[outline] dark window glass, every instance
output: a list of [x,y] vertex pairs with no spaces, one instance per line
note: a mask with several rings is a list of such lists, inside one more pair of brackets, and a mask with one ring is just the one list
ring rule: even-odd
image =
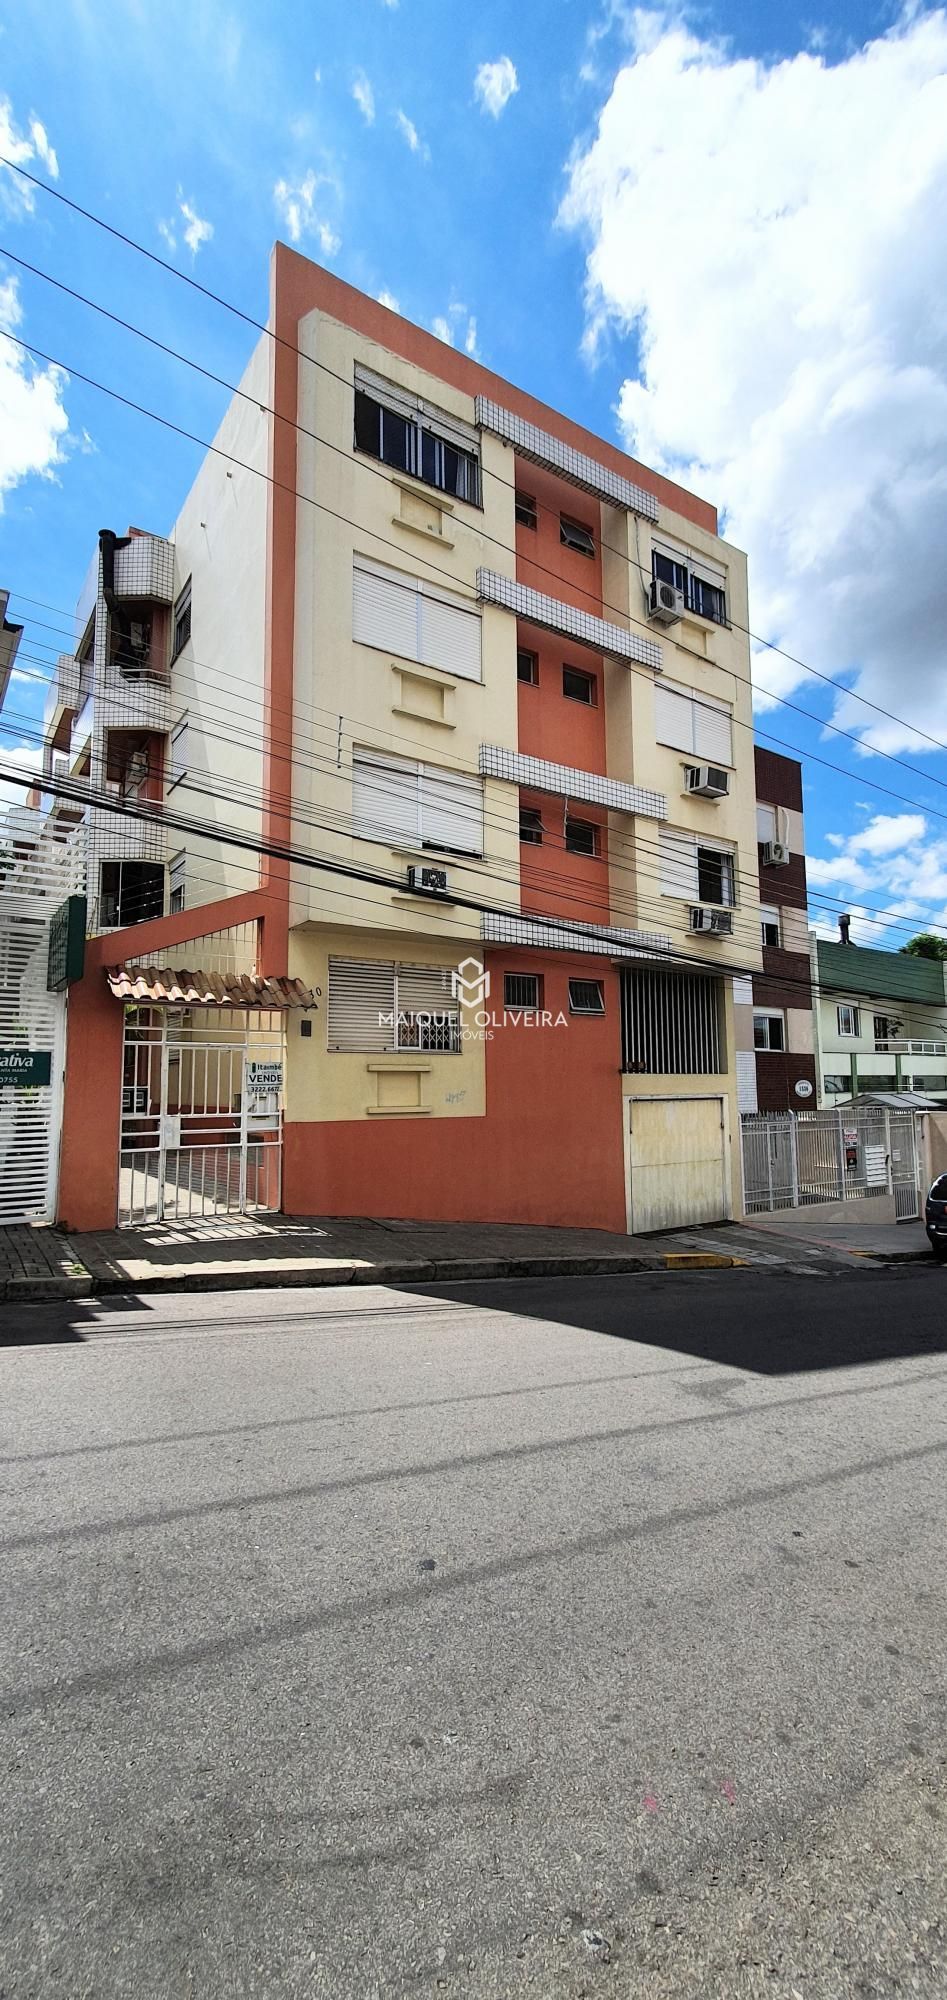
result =
[[733,905],[733,860],[731,855],[716,850],[698,847],[697,853],[698,865],[698,896],[700,902],[729,906]]
[[595,552],[594,536],[588,528],[564,516],[560,516],[560,543],[588,557],[593,557]]
[[599,852],[599,828],[595,823],[569,817],[566,823],[565,844],[567,851],[579,854],[594,856]]
[[652,553],[652,574],[655,580],[663,581],[686,594],[687,584],[687,571],[685,565],[673,560],[655,549]]
[[381,457],[381,413],[380,406],[362,392],[355,391],[355,442],[357,449],[376,457]]
[[763,921],[761,927],[763,944],[770,947],[779,947],[780,941],[779,924],[769,919]]
[[723,589],[697,576],[691,575],[689,581],[689,601],[691,609],[699,615],[718,623],[726,623],[726,609],[725,594]]
[[411,470],[410,448],[412,440],[412,429],[405,418],[386,409],[380,411],[381,421],[381,444],[380,457],[384,463],[397,470],[407,471]]
[[563,669],[562,689],[565,697],[590,705],[596,705],[596,684],[595,677],[581,670],[566,666]]
[[519,816],[519,837],[521,842],[532,844],[541,844],[543,839],[543,824],[541,814],[537,809],[521,808]]
[[504,975],[504,1007],[520,1009],[539,1009],[542,1005],[542,980],[540,975],[508,974]]
[[537,529],[537,506],[533,497],[517,491],[515,495],[515,516],[517,523],[533,530]]
[[569,979],[569,1012],[582,1014],[601,1015],[605,1013],[604,992],[602,982],[595,980]]
[[162,865],[144,862],[108,861],[102,863],[100,922],[101,928],[122,928],[163,914],[164,900],[164,869]]
[[475,505],[479,505],[479,462],[476,453],[465,451],[449,442],[419,416],[415,420],[380,404],[358,389],[355,394],[355,444],[357,449],[380,460],[394,469],[407,472],[442,491],[448,492]]
[[532,685],[538,685],[539,679],[538,658],[535,653],[524,650],[517,650],[517,678],[520,683]]
[[191,579],[189,578],[175,602],[172,619],[173,630],[172,645],[172,661],[179,654],[190,638],[191,632]]

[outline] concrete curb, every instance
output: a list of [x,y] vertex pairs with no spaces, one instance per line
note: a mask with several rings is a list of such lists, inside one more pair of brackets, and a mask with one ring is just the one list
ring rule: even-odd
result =
[[39,1303],[88,1297],[92,1295],[94,1282],[90,1273],[68,1277],[10,1278],[0,1281],[0,1301]]
[[76,1286],[74,1292],[45,1290],[28,1280],[21,1281],[16,1294],[18,1298],[112,1296],[134,1293],[232,1291],[273,1288],[292,1289],[355,1285],[399,1285],[503,1279],[615,1275],[667,1271],[748,1268],[747,1260],[715,1252],[657,1252],[650,1259],[637,1254],[530,1256],[503,1258],[450,1258],[364,1263],[351,1261],[307,1267],[260,1263],[251,1268],[180,1270],[136,1276],[115,1272],[89,1273],[85,1278],[59,1282]]

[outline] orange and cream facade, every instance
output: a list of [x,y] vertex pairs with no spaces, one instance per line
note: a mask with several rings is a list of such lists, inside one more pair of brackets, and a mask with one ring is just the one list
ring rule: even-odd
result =
[[491,1220],[650,1229],[741,1213],[734,985],[762,968],[745,558],[718,536],[715,509],[281,245],[272,258],[271,320],[170,536],[103,537],[47,716],[47,781],[87,782],[89,799],[43,798],[51,817],[86,826],[89,928],[84,976],[70,987],[58,1216],[76,1229],[259,1204],[293,1213]]

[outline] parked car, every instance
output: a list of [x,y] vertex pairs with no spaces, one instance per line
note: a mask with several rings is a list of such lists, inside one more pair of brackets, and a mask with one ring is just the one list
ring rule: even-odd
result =
[[939,1259],[947,1258],[947,1174],[939,1176],[932,1184],[928,1193],[925,1206],[925,1226],[934,1255]]

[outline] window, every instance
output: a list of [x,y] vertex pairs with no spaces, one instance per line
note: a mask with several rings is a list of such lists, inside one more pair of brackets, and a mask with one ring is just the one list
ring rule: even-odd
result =
[[720,624],[727,624],[725,573],[709,563],[700,563],[684,557],[682,553],[655,547],[652,552],[652,575],[655,580],[666,582],[683,593],[687,607],[698,616]]
[[562,689],[564,697],[590,705],[597,705],[597,684],[595,676],[575,667],[563,666]]
[[164,910],[165,872],[163,865],[149,862],[112,860],[101,863],[99,927],[103,929],[122,928],[162,915]]
[[703,837],[698,841],[695,835],[662,826],[659,830],[659,846],[661,894],[692,902],[720,903],[726,907],[735,906],[735,869],[733,849]]
[[599,852],[599,828],[596,824],[569,816],[566,821],[565,836],[565,847],[568,852],[590,856],[596,856]]
[[478,433],[471,426],[357,365],[355,375],[355,411],[354,442],[357,450],[472,505],[480,506],[480,465]]
[[353,638],[359,643],[478,682],[481,678],[481,618],[470,602],[457,595],[365,557],[356,556],[353,573]]
[[731,710],[727,705],[714,701],[697,690],[666,684],[662,681],[655,687],[655,734],[658,742],[716,764],[733,765]]
[[172,617],[172,630],[173,638],[171,658],[173,662],[189,641],[191,634],[191,606],[192,582],[190,576],[175,601]]
[[622,1069],[627,1073],[660,1075],[713,1074],[721,1071],[720,1000],[721,983],[717,979],[673,971],[641,972],[622,969],[621,976]]
[[[934,1074],[912,1075],[911,1088],[918,1093],[927,1095],[947,1093],[947,1076]],[[878,1087],[873,1079],[873,1087]]]
[[402,1049],[438,1053],[457,1053],[461,1042],[459,1005],[452,992],[449,968],[413,966],[382,962],[330,958],[328,982],[328,1049],[333,1052],[392,1052]]
[[189,767],[189,729],[188,718],[184,717],[172,731],[170,741],[170,753],[168,771],[168,788],[173,787],[184,777]]
[[537,529],[537,506],[534,498],[517,490],[515,497],[515,519],[518,524],[533,530]]
[[849,1094],[851,1089],[851,1080],[850,1076],[839,1073],[823,1075],[823,1093],[827,1096],[836,1096]]
[[569,1013],[587,1015],[603,1015],[605,1011],[604,990],[602,982],[597,980],[569,979]]
[[859,1037],[860,1031],[859,1010],[855,1006],[848,1004],[842,1004],[837,1007],[837,1031],[840,1036],[851,1037]]
[[875,1042],[876,1052],[882,1051],[889,1040],[894,1038],[896,1024],[892,1023],[888,1016],[875,1014],[873,1018],[873,1034]]
[[172,914],[185,909],[186,905],[186,853],[182,851],[172,859],[169,868],[169,909]]
[[479,855],[483,845],[483,783],[480,778],[356,748],[353,757],[353,831],[358,838],[384,841],[394,845]]
[[702,903],[718,904],[728,907],[734,906],[734,861],[731,853],[697,844],[698,900]]
[[753,1018],[755,1050],[763,1052],[785,1052],[785,1024],[782,1012],[774,1010],[766,1010],[761,1012],[755,1012]]
[[519,683],[535,686],[539,684],[539,666],[537,653],[521,649],[517,649],[517,678]]
[[152,618],[133,615],[127,608],[118,607],[111,612],[109,622],[110,660],[124,677],[132,679],[153,673],[155,669],[152,653]]
[[529,844],[542,844],[543,838],[543,823],[541,813],[538,809],[520,807],[519,816],[519,835],[520,841]]
[[588,557],[594,557],[595,551],[594,536],[588,528],[561,514],[560,519],[560,540],[561,544]]
[[769,804],[758,803],[756,809],[757,839],[758,844],[774,842],[778,838],[777,829],[777,817],[775,807]]
[[762,942],[764,946],[779,947],[780,943],[780,913],[778,907],[771,907],[761,906],[760,914]]
[[514,974],[506,973],[504,977],[504,1008],[538,1010],[542,1008],[543,1000],[543,983],[542,976],[537,974]]

